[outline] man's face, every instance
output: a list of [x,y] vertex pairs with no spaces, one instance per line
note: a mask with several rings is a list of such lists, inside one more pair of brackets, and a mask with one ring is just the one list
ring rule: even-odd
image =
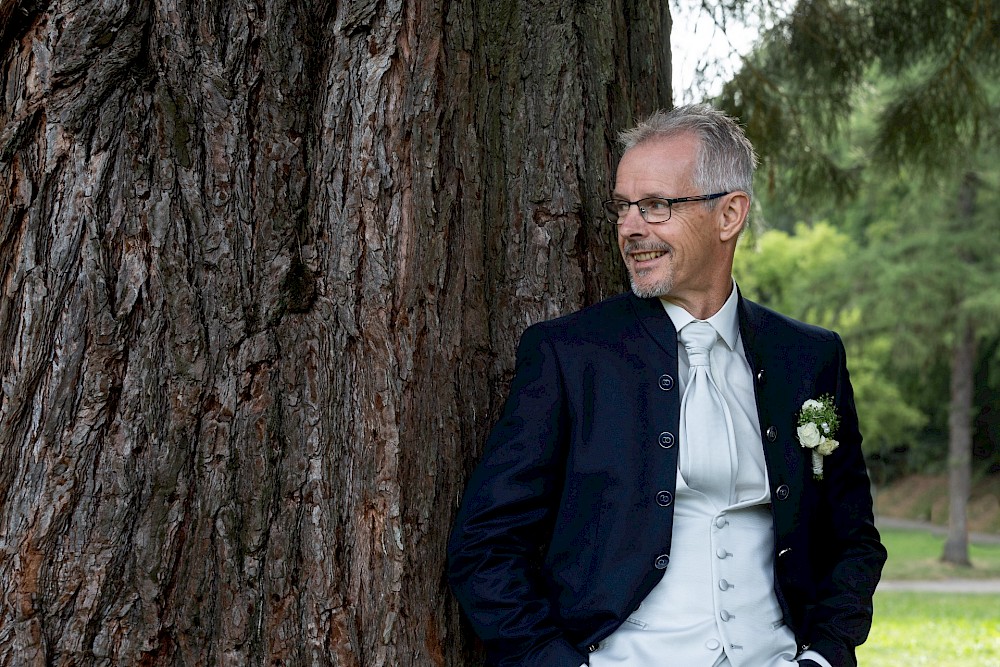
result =
[[[723,248],[713,208],[707,209],[701,201],[674,204],[671,217],[666,223],[647,224],[634,204],[620,220],[617,230],[619,247],[630,276],[633,291],[640,297],[666,297],[680,302],[696,300],[699,293],[705,293],[718,283],[720,270],[726,273]],[[652,139],[628,150],[619,163],[613,197],[633,201],[649,197],[672,198],[708,194],[696,191],[693,182],[694,169],[700,141],[694,135],[686,134],[674,137]]]

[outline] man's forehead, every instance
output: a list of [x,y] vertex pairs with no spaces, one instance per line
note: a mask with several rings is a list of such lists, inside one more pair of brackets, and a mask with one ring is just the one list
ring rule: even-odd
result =
[[684,137],[670,137],[666,138],[654,138],[641,142],[624,153],[616,170],[614,187],[639,188],[649,190],[648,194],[653,194],[667,186],[674,188],[687,184],[693,179],[697,154],[697,138],[693,144]]

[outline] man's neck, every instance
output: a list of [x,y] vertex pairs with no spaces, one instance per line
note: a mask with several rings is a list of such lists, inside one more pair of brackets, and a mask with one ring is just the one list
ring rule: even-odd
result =
[[663,300],[681,307],[698,320],[706,320],[719,312],[729,298],[734,288],[731,276],[726,286],[708,292],[701,292],[689,297],[674,295],[668,295],[661,297]]

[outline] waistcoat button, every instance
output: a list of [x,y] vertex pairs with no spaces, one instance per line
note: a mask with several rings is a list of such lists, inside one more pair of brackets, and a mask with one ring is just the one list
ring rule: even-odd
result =
[[782,484],[776,489],[775,493],[776,497],[780,500],[785,500],[790,496],[790,490],[787,484]]
[[669,561],[669,555],[664,554],[657,557],[654,563],[655,568],[661,570],[666,569],[668,565]]
[[662,390],[667,391],[671,390],[674,385],[674,379],[669,375],[665,374],[660,376],[659,381],[659,386]]
[[668,491],[659,491],[656,496],[656,503],[662,507],[667,507],[671,504],[673,499],[672,494]]
[[774,442],[777,438],[778,433],[776,427],[772,425],[766,431],[766,437],[770,442]]
[[659,436],[659,445],[664,448],[669,448],[673,446],[674,442],[674,436],[672,433],[664,431]]

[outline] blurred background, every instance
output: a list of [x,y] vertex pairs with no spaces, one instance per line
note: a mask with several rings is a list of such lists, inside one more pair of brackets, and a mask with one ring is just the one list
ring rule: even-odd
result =
[[798,2],[674,2],[674,103],[712,101],[742,120],[761,156],[751,234],[744,236],[734,268],[743,293],[780,311],[839,331],[844,337],[865,440],[864,448],[875,487],[878,519],[890,551],[886,580],[973,579],[948,589],[886,585],[880,591],[872,639],[860,649],[861,665],[994,665],[1000,661],[1000,587],[987,581],[1000,577],[1000,277],[1000,91],[997,32],[1000,10],[996,2],[880,1],[867,3],[805,0]]

